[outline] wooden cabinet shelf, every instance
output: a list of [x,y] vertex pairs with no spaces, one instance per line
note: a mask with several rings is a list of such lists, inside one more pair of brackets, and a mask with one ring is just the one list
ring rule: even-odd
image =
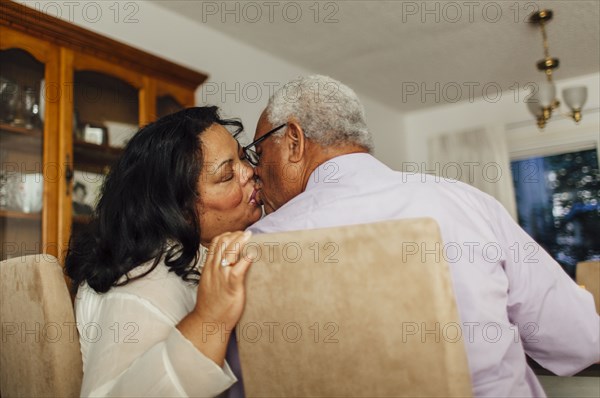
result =
[[4,123],[0,123],[0,131],[5,132],[30,136],[41,138],[43,132],[41,129],[33,128],[28,128],[16,126],[9,124]]
[[23,127],[19,127],[8,124],[0,123],[0,141],[3,149],[31,153],[40,153],[42,146],[42,138],[43,134],[42,130],[36,129],[28,129]]
[[22,220],[41,221],[41,212],[35,213],[25,213],[17,211],[7,210],[0,209],[0,219],[9,219]]
[[95,167],[97,169],[101,169],[112,164],[120,157],[123,152],[123,148],[118,148],[107,146],[93,144],[81,141],[74,141],[74,146],[73,150],[74,154],[74,160],[76,164],[82,164]]

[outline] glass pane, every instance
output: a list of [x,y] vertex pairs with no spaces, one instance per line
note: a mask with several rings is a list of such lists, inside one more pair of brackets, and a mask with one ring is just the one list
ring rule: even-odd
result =
[[18,49],[0,50],[0,229],[1,241],[0,260],[26,255],[41,253],[43,249],[41,245],[43,194],[43,120],[44,98],[39,94],[43,92],[45,66],[28,53]]
[[96,204],[103,177],[118,158],[129,139],[138,130],[139,116],[139,103],[138,90],[124,81],[102,73],[87,71],[76,71],[75,75],[74,88],[74,116],[73,120],[74,144],[74,176],[72,189],[73,211],[73,230],[75,234],[82,225],[87,223]]
[[184,109],[183,105],[180,104],[176,99],[169,95],[158,96],[156,104],[157,108],[156,112],[157,116],[157,119]]
[[547,251],[560,263],[567,273],[574,278],[577,262],[600,260],[600,174],[596,149],[551,156],[541,157],[512,162],[519,221],[520,225]]

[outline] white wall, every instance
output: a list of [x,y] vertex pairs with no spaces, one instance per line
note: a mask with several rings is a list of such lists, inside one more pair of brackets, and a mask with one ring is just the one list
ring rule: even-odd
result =
[[[221,107],[225,116],[242,118],[249,140],[253,135],[258,118],[274,89],[299,76],[319,72],[308,70],[241,42],[197,22],[156,6],[149,1],[136,1],[138,9],[124,7],[130,2],[121,2],[118,15],[113,1],[80,2],[59,1],[45,2],[41,1],[19,0],[23,4],[61,18],[103,35],[209,75],[209,80],[196,92],[196,100],[199,105],[213,104]],[[392,167],[399,167],[398,151],[402,152],[401,120],[396,111],[358,93],[365,106],[369,125],[376,138],[376,155]],[[130,19],[136,19],[136,23],[125,23],[126,17],[136,11]],[[86,9],[86,4],[95,3]]]
[[[420,164],[428,161],[427,143],[429,138],[442,134],[456,133],[485,126],[494,126],[506,130],[507,143],[510,154],[513,159],[537,155],[545,155],[558,152],[586,148],[594,145],[598,146],[600,138],[600,116],[598,112],[600,107],[600,73],[570,79],[557,81],[557,97],[562,98],[562,88],[578,85],[588,86],[588,100],[584,107],[583,118],[579,125],[556,112],[543,131],[538,130],[534,119],[523,102],[527,94],[526,90],[503,92],[496,103],[482,97],[472,102],[465,101],[410,113],[404,116],[405,149],[406,161]],[[560,105],[562,112],[567,113],[568,109],[564,103]]]
[[402,163],[405,159],[405,153],[403,123],[403,119],[400,113],[390,108],[384,106],[364,96],[360,97],[365,107],[366,113],[367,124],[374,138],[375,150],[375,156],[393,169],[400,170]]

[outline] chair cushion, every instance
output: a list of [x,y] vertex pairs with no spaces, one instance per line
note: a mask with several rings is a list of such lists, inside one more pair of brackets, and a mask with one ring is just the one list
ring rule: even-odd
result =
[[577,263],[576,274],[576,280],[578,284],[582,285],[593,295],[596,307],[596,311],[600,313],[600,261],[588,261],[584,262]]

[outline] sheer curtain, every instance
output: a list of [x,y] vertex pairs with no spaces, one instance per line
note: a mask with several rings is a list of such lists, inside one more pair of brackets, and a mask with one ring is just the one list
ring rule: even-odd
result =
[[509,157],[507,149],[504,127],[500,126],[486,126],[479,129],[442,135],[430,138],[428,142],[429,162],[428,170],[434,171],[440,177],[458,180],[467,183],[496,198],[507,210],[516,221],[516,205]]

